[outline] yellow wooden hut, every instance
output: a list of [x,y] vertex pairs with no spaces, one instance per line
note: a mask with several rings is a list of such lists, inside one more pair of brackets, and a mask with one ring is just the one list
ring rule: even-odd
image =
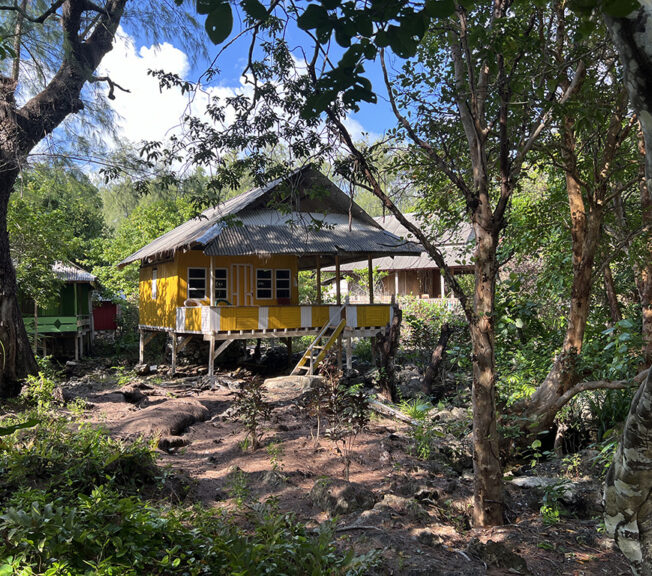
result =
[[348,305],[338,292],[335,304],[299,305],[298,270],[315,269],[316,282],[320,287],[322,266],[334,266],[338,277],[341,264],[366,258],[419,253],[419,248],[386,231],[329,179],[310,165],[284,178],[252,190],[206,211],[162,236],[122,261],[119,266],[140,261],[139,318],[141,363],[146,345],[155,333],[163,331],[172,335],[172,369],[176,367],[176,353],[194,336],[199,335],[210,342],[209,375],[213,373],[214,359],[235,339],[284,338],[311,335],[315,338],[294,373],[310,374],[337,338],[346,338],[349,361],[351,338],[373,336],[391,321],[392,307],[385,304]]

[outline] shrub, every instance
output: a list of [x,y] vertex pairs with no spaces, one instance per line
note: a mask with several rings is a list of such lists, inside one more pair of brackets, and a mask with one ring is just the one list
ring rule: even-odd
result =
[[291,576],[308,574],[351,575],[366,573],[374,556],[357,557],[338,551],[330,524],[311,532],[289,515],[281,514],[273,503],[251,506],[246,530],[225,514],[197,507],[185,508],[153,503],[142,498],[142,489],[154,484],[159,470],[154,466],[151,449],[143,443],[128,445],[109,439],[104,433],[83,426],[76,428],[61,420],[50,420],[28,429],[20,426],[34,426],[32,421],[9,423],[6,418],[2,423],[3,441],[0,445],[0,576],[31,576],[142,575],[180,575],[285,574]]

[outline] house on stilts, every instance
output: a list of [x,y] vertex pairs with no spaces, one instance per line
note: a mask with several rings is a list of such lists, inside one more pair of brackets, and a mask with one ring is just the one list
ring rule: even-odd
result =
[[156,333],[166,332],[171,336],[172,370],[176,369],[177,354],[193,336],[209,341],[208,376],[213,374],[214,361],[235,339],[289,338],[313,335],[314,339],[293,373],[310,374],[337,340],[346,344],[347,361],[350,365],[352,337],[373,337],[392,320],[392,306],[370,302],[364,305],[347,305],[338,290],[334,304],[299,305],[298,271],[315,269],[315,281],[320,295],[321,267],[333,265],[337,276],[342,264],[367,258],[370,272],[373,257],[419,254],[420,248],[386,231],[330,180],[313,167],[307,166],[286,177],[250,191],[212,208],[165,234],[119,263],[121,267],[131,263],[140,263],[139,307],[140,357],[142,363],[146,345]]
[[39,353],[61,357],[73,357],[77,360],[90,351],[94,338],[94,328],[92,310],[92,295],[97,277],[71,262],[56,262],[52,267],[55,274],[63,283],[58,296],[47,306],[37,306],[31,298],[19,294],[19,306],[28,335],[32,338],[35,353]]

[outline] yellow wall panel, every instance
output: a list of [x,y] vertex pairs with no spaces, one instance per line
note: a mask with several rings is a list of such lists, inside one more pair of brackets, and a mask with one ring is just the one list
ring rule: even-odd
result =
[[384,326],[389,323],[389,317],[390,313],[389,306],[385,305],[365,305],[363,306],[358,306],[357,311],[358,327],[367,327]]
[[324,326],[329,319],[330,315],[329,308],[328,306],[313,306],[312,311],[312,321],[313,327],[320,327]]
[[292,307],[270,307],[268,311],[268,329],[297,329],[301,327],[301,309],[297,306]]
[[[178,280],[175,262],[168,262],[152,266],[143,267],[140,271],[139,294],[139,310],[140,324],[144,325],[169,328],[175,328],[178,287]],[[156,291],[156,298],[152,298],[152,272],[155,268],[157,270]]]

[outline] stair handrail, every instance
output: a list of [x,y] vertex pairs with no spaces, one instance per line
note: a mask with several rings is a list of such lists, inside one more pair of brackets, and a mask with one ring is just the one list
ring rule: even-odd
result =
[[[312,350],[316,343],[325,333],[331,325],[331,319],[329,314],[329,318],[326,324],[322,328],[311,344],[308,347],[305,352],[305,355]],[[339,308],[338,312],[341,317],[341,313],[346,307],[346,303]],[[334,326],[340,325],[339,323]]]

